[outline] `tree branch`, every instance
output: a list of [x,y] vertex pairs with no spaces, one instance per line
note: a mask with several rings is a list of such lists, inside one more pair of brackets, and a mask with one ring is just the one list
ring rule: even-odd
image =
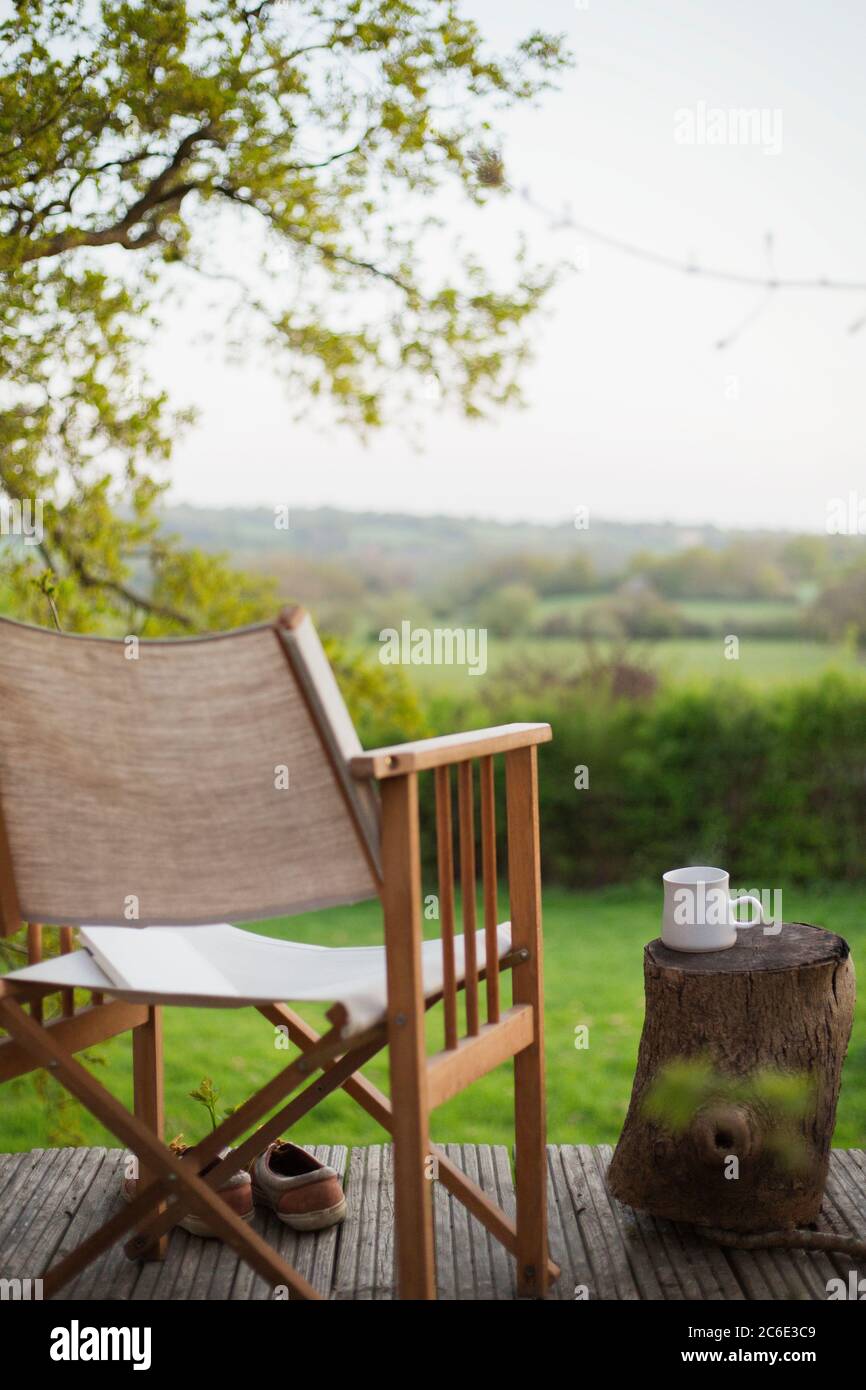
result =
[[214,184],[214,191],[230,201],[256,212],[272,225],[280,234],[297,243],[306,247],[333,264],[342,264],[362,271],[389,282],[402,291],[407,297],[416,298],[418,291],[394,272],[389,271],[373,263],[320,244],[310,234],[305,234],[296,226],[285,226],[280,224],[268,208],[261,207],[255,200],[245,197],[228,183]]
[[693,276],[746,287],[772,290],[790,290],[856,292],[866,291],[866,281],[836,279],[824,276],[783,278],[772,274],[748,274],[700,264],[693,261],[685,261],[664,253],[655,251],[575,220],[568,211],[558,216],[533,199],[527,189],[522,189],[520,195],[526,204],[550,219],[551,230],[568,229],[619,252],[662,268]]
[[[83,587],[108,591],[135,607],[151,615],[175,622],[187,629],[193,628],[192,621],[184,614],[167,606],[157,604],[132,589],[121,580],[100,577],[92,573],[81,556],[68,544],[62,527],[54,527],[51,544],[56,544],[70,570],[76,575]],[[57,558],[43,536],[37,547],[48,567],[56,574],[61,573],[61,567],[57,562]],[[3,487],[10,497],[16,496],[16,490],[4,480]]]
[[146,190],[113,225],[99,230],[71,229],[30,244],[20,253],[21,264],[52,257],[82,246],[94,247],[115,244],[130,250],[139,249],[158,240],[160,234],[157,222],[150,218],[145,231],[136,236],[132,235],[133,229],[147,218],[149,213],[164,211],[171,205],[179,206],[184,197],[202,186],[198,180],[174,184],[170,183],[199,143],[205,140],[215,140],[217,132],[215,124],[209,122],[184,137],[170,161],[152,181]]

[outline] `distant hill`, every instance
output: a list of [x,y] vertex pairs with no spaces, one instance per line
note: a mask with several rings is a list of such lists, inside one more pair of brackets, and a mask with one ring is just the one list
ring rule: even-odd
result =
[[368,575],[378,567],[421,591],[449,570],[460,569],[509,553],[532,552],[556,556],[575,554],[576,548],[588,555],[600,576],[620,571],[633,555],[644,550],[662,556],[698,545],[721,550],[733,539],[779,538],[778,533],[726,531],[714,526],[682,526],[671,523],[623,523],[591,518],[587,529],[576,529],[573,524],[502,523],[494,520],[369,512],[358,513],[329,508],[292,510],[288,529],[277,529],[271,508],[217,509],[181,505],[165,509],[165,527],[202,549],[227,552],[239,563],[267,568],[272,559],[289,556],[354,567]]

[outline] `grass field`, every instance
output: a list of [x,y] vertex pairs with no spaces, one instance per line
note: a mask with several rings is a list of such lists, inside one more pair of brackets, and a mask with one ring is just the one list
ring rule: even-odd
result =
[[[545,896],[546,1002],[549,1136],[552,1143],[616,1142],[630,1093],[643,1010],[642,946],[659,932],[660,890],[653,884],[577,893],[551,889]],[[226,1105],[237,1104],[284,1065],[289,1055],[275,1049],[274,1030],[254,1011],[166,1010],[167,1127],[170,1136],[182,1131],[189,1142],[202,1136],[209,1125],[204,1110],[187,1096],[205,1075],[212,1077]],[[71,1101],[58,1115],[59,1086],[44,1075],[38,1090],[30,1077],[0,1087],[0,1152],[63,1143],[113,1143],[97,1124]],[[511,1142],[511,1069],[502,1067],[433,1114],[433,1137],[442,1141]],[[866,895],[861,889],[817,889],[785,895],[785,918],[815,922],[838,931],[850,941],[855,961],[866,957]],[[260,929],[274,936],[333,945],[377,943],[381,938],[378,906],[367,904],[270,924]],[[860,1004],[845,1069],[835,1143],[840,1146],[866,1145],[866,1005]],[[292,1133],[306,1142],[378,1143],[382,1132],[344,1095],[328,1099]],[[128,1103],[131,1089],[129,1036],[102,1045],[93,1071]],[[386,1063],[376,1058],[366,1073],[381,1086],[387,1086]],[[589,1049],[575,1050],[575,1027],[589,1026]],[[430,1031],[438,1046],[443,1022],[438,1008],[430,1014]],[[324,1011],[305,1008],[305,1015],[321,1025]]]
[[[809,641],[759,638],[740,635],[738,659],[727,659],[723,637],[668,639],[657,641],[634,641],[625,654],[649,666],[666,680],[695,679],[777,684],[816,677],[831,669],[853,674],[866,674],[866,665],[849,648]],[[578,671],[586,663],[585,645],[577,638],[498,638],[491,635],[488,639],[486,675],[495,675],[502,667],[525,670],[530,667],[541,667],[564,678]],[[408,665],[402,669],[423,698],[444,694],[470,698],[481,695],[486,676],[470,676],[465,667],[441,665],[420,666]],[[599,653],[604,651],[605,643],[598,643]]]
[[[667,604],[689,620],[715,626],[723,635],[729,631],[744,632],[759,624],[776,626],[794,629],[803,611],[803,606],[793,599],[702,599],[667,600]],[[609,594],[588,593],[539,598],[532,619],[546,618],[555,613],[562,613],[577,617],[599,604],[612,601],[616,596]]]

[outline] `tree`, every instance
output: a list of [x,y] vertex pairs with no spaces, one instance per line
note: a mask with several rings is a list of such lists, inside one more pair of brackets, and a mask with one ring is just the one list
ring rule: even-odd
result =
[[526,583],[515,582],[495,588],[482,596],[477,605],[478,619],[482,626],[489,629],[495,636],[510,637],[518,635],[527,629],[536,603],[536,592]]
[[503,59],[489,54],[478,29],[452,0],[16,0],[14,16],[0,23],[0,486],[7,502],[42,501],[40,543],[16,548],[6,564],[4,606],[44,622],[47,602],[32,583],[45,568],[55,575],[57,605],[67,627],[159,633],[232,626],[273,607],[268,586],[160,533],[158,505],[174,437],[186,419],[171,410],[165,390],[142,376],[140,348],[158,330],[160,304],[195,277],[220,277],[237,296],[236,334],[265,346],[304,404],[325,400],[339,421],[367,431],[431,385],[470,417],[517,398],[527,322],[553,280],[550,271],[531,269],[520,251],[513,288],[493,285],[478,258],[448,258],[444,277],[442,227],[429,214],[454,189],[480,207],[506,194],[503,166],[490,125],[498,108],[535,99],[567,60],[559,39],[536,31]]
[[847,640],[859,648],[866,646],[866,564],[860,561],[849,567],[841,576],[826,583],[808,611],[806,617],[806,628],[827,640]]

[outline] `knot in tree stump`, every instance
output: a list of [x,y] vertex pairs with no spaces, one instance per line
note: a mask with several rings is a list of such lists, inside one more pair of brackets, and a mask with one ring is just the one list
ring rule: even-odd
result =
[[717,1104],[705,1107],[698,1111],[691,1125],[691,1133],[696,1155],[700,1161],[712,1166],[723,1166],[729,1158],[735,1157],[741,1162],[751,1157],[756,1157],[763,1145],[762,1136],[753,1110],[745,1105],[731,1104]]

